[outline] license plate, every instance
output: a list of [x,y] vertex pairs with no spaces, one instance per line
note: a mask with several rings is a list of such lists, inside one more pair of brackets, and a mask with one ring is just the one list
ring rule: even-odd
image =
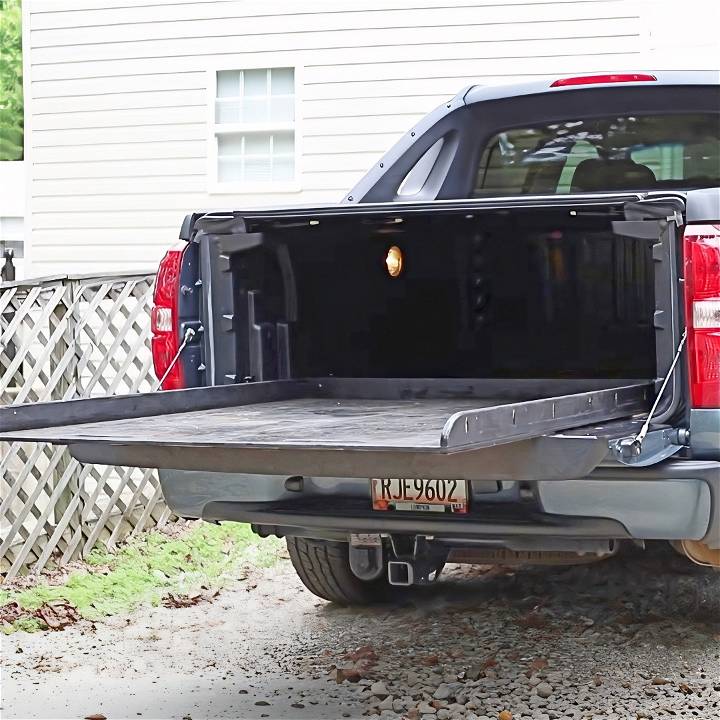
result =
[[372,504],[374,510],[386,511],[391,510],[402,511],[468,513],[468,481],[460,480],[386,478],[372,478],[371,482]]

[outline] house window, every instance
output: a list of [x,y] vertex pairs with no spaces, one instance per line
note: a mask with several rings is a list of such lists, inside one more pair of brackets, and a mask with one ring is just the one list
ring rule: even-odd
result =
[[251,185],[269,183],[286,183],[295,180],[295,68],[278,68],[217,71],[213,130],[216,153],[216,181],[222,185]]
[[9,280],[20,279],[21,273],[20,271],[24,257],[23,230],[24,221],[22,217],[0,217],[0,280]]

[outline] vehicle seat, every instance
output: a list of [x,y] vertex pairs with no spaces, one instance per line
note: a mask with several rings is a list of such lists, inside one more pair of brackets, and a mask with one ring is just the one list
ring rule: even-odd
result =
[[649,189],[654,187],[657,181],[655,175],[649,167],[624,159],[614,160],[592,159],[585,159],[578,164],[573,175],[571,186],[571,192],[588,192]]

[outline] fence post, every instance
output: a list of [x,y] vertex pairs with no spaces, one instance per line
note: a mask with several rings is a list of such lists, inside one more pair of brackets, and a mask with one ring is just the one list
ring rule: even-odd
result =
[[[64,324],[64,328],[58,336],[50,354],[50,378],[60,368],[64,361],[68,363],[55,384],[50,389],[50,400],[69,399],[77,394],[77,355],[75,345],[75,317],[76,282],[69,279],[65,281],[65,291],[62,302],[57,304],[49,318],[49,334],[50,338]],[[79,466],[71,457],[68,451],[65,447],[58,462],[53,471],[52,484],[54,488],[61,484],[64,475],[73,465],[72,476],[68,480],[53,509],[54,522],[56,526],[60,523],[75,494],[79,492]],[[74,513],[79,523],[81,509],[77,509]],[[76,523],[67,522],[68,529]]]

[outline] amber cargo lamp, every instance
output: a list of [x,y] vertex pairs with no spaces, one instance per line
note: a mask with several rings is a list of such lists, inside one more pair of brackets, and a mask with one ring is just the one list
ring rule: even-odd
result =
[[391,246],[388,251],[385,261],[388,273],[392,277],[397,277],[401,274],[403,266],[403,257],[402,252],[398,246]]

